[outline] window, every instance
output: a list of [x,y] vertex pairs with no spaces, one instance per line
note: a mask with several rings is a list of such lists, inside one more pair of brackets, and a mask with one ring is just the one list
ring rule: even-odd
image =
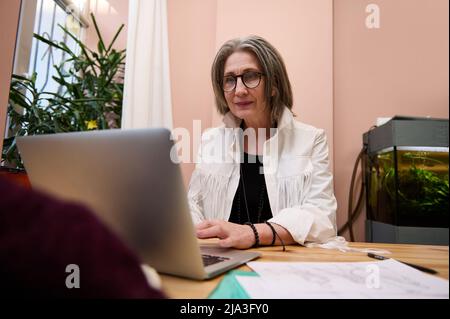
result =
[[[59,93],[60,85],[51,77],[57,74],[54,65],[59,65],[68,57],[60,50],[51,50],[49,46],[33,37],[34,33],[41,35],[45,38],[64,43],[75,52],[79,49],[75,40],[67,36],[58,24],[66,28],[80,40],[83,41],[88,24],[82,14],[89,8],[89,0],[22,0],[21,6],[19,26],[17,36],[13,70],[14,74],[30,78],[34,71],[37,73],[36,85],[37,90],[55,93]],[[4,137],[7,138],[14,136],[17,132],[10,129],[10,119],[7,115]],[[27,97],[31,99],[31,92],[27,91]],[[70,65],[66,62],[65,66],[66,68]],[[4,164],[2,156],[2,161],[0,165]]]
[[[83,6],[84,2],[80,1],[78,5],[74,2],[51,0],[38,0],[36,3],[36,13],[35,13],[33,33],[37,33],[45,38],[64,43],[75,52],[79,49],[74,39],[68,37],[59,25],[66,28],[79,39],[83,41],[84,31],[87,26],[77,13],[83,11]],[[58,65],[67,58],[66,54],[60,50],[53,50],[46,44],[33,37],[29,61],[29,66],[27,74],[30,75],[36,71],[38,75],[36,85],[39,90],[57,93],[60,85],[52,79],[52,75],[56,75],[56,71],[52,65]]]

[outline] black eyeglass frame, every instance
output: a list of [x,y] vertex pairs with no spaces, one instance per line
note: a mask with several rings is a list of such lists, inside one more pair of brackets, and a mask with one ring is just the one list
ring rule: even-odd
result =
[[[241,78],[241,82],[243,83],[245,87],[249,89],[253,89],[259,86],[261,82],[261,78],[265,75],[264,73],[257,71],[249,70],[239,75],[227,75],[223,77],[222,86],[223,91],[226,92],[231,92],[235,90],[237,85],[238,79]],[[243,76],[249,73],[253,73],[258,74],[259,78],[259,79],[258,83],[254,86],[253,87],[249,87],[245,82]],[[235,83],[233,88],[229,90],[225,90],[224,86],[225,80],[226,77],[231,77],[234,79]]]

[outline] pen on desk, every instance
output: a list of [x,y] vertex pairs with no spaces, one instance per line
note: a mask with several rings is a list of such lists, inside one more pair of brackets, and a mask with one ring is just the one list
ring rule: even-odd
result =
[[[438,272],[432,269],[428,268],[422,266],[409,263],[400,261],[398,261],[404,264],[419,270],[430,274],[437,274]],[[378,255],[371,253],[367,253],[368,257],[369,257],[380,260],[385,260],[390,258],[382,256],[380,255]]]

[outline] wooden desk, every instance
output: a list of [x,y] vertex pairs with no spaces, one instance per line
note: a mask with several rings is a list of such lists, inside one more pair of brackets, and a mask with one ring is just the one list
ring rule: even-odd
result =
[[[449,246],[416,245],[396,244],[354,243],[350,243],[350,247],[363,248],[376,248],[388,250],[392,253],[388,257],[407,262],[424,266],[438,271],[437,276],[447,279],[449,278]],[[287,251],[283,252],[280,246],[271,246],[254,249],[263,255],[257,261],[290,261],[303,262],[307,261],[340,262],[375,261],[365,254],[357,252],[341,252],[337,250],[332,250],[317,248],[307,248],[297,245],[287,246]],[[168,296],[172,298],[206,298],[218,284],[223,276],[220,276],[210,280],[204,281],[198,281],[186,279],[168,275],[161,275],[163,289]],[[243,266],[237,269],[244,270],[250,270],[248,266]]]

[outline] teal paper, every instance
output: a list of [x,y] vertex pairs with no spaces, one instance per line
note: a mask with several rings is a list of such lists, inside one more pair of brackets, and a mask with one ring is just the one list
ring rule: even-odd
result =
[[208,297],[210,299],[250,299],[250,297],[247,293],[241,286],[235,276],[258,276],[257,272],[249,271],[244,271],[234,270],[225,275],[221,281]]

